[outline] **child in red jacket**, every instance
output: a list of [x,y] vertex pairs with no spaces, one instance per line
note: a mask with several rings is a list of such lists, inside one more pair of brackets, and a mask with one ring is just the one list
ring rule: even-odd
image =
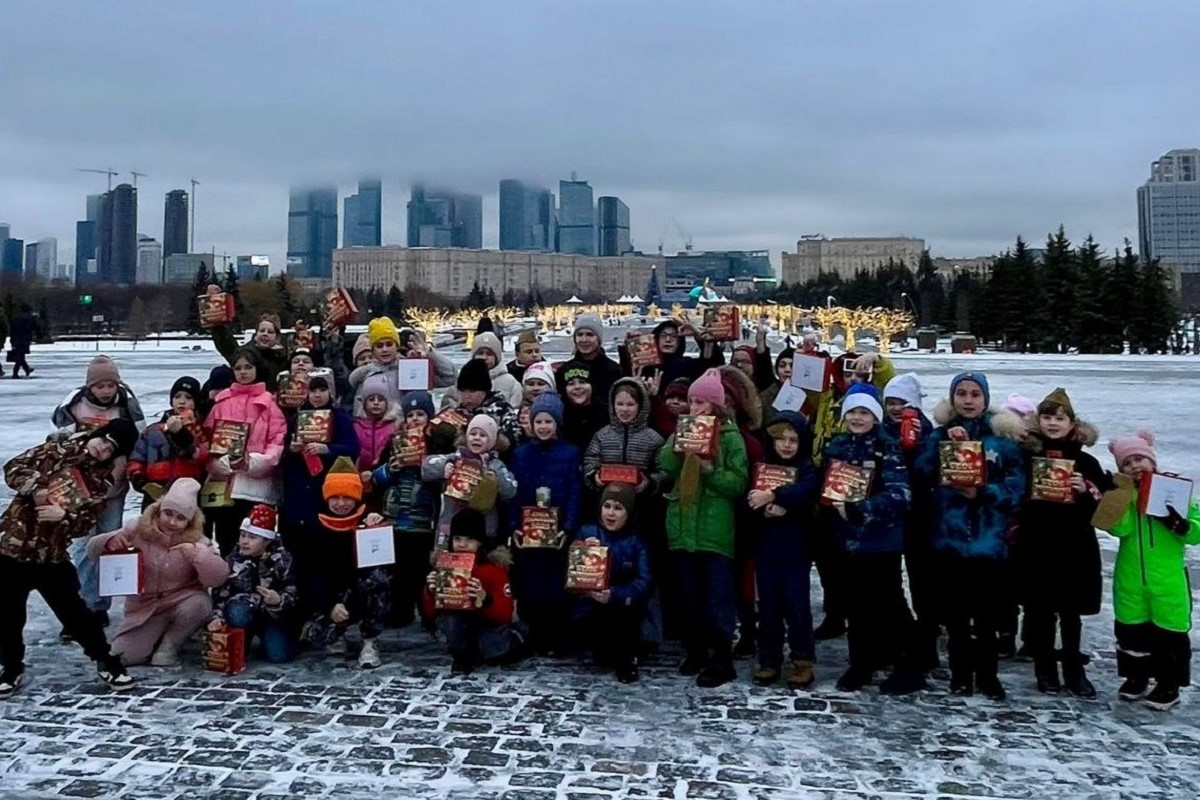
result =
[[187,477],[203,482],[209,455],[207,440],[198,417],[197,404],[201,394],[201,385],[195,377],[183,376],[175,381],[170,392],[171,407],[158,422],[150,425],[142,432],[126,466],[126,474],[135,490],[143,494],[142,510],[146,510],[152,503],[161,498],[177,479]]
[[510,552],[504,544],[484,551],[487,540],[485,519],[480,512],[467,508],[456,513],[450,524],[450,543],[452,551],[477,553],[477,558],[468,587],[475,604],[474,610],[454,611],[434,611],[437,571],[431,572],[427,579],[424,604],[427,615],[436,613],[437,627],[446,638],[449,651],[453,659],[452,670],[454,674],[470,674],[478,661],[488,664],[511,663],[520,658],[526,636],[526,628],[516,617],[509,580]]

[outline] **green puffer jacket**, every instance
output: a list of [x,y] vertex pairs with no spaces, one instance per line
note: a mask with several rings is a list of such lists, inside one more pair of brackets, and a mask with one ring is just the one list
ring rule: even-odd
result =
[[686,458],[674,452],[674,435],[659,451],[658,462],[660,469],[670,474],[675,480],[675,487],[665,495],[668,502],[666,521],[669,549],[691,552],[706,551],[732,558],[734,553],[734,502],[747,492],[749,469],[745,446],[735,423],[727,420],[722,426],[712,472],[700,474],[699,497],[686,507],[680,496],[679,480]]
[[1188,514],[1189,527],[1186,535],[1180,536],[1170,531],[1161,521],[1137,512],[1137,494],[1131,491],[1131,499],[1125,513],[1109,532],[1121,539],[1114,571],[1113,587],[1115,620],[1120,623],[1135,624],[1150,622],[1168,631],[1187,632],[1191,629],[1192,606],[1189,581],[1185,561],[1185,546],[1200,544],[1200,508],[1194,500]]

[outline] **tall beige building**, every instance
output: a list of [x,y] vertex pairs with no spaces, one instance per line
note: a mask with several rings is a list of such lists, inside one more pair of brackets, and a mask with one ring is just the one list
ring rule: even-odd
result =
[[665,279],[665,259],[639,256],[603,257],[523,251],[505,251],[447,248],[410,248],[398,246],[344,248],[333,251],[333,286],[364,290],[400,288],[416,285],[451,298],[465,298],[477,281],[482,290],[493,289],[498,295],[509,289],[519,293],[535,290],[558,290],[574,293],[593,293],[612,300],[622,296],[644,293],[653,267],[658,269],[660,283]]
[[890,260],[903,262],[915,272],[925,246],[923,239],[907,237],[834,238],[830,239],[819,236],[801,238],[797,243],[797,253],[783,253],[781,280],[789,285],[815,280],[821,272],[835,274],[844,279],[852,279],[859,270],[873,271]]

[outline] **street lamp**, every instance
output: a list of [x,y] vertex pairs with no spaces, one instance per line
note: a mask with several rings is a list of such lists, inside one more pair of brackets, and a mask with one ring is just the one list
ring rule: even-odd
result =
[[916,306],[910,295],[906,292],[901,292],[901,297],[906,300],[908,304],[911,308],[914,315],[914,319],[919,320],[920,315]]
[[830,309],[832,307],[832,303],[837,299],[831,295],[827,295],[827,309]]

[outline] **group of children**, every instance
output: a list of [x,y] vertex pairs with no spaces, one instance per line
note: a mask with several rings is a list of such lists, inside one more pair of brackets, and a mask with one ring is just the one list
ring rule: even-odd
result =
[[[799,403],[779,403],[797,353],[789,347],[772,358],[764,339],[735,348],[727,365],[720,343],[686,323],[664,322],[653,331],[659,362],[634,370],[623,346],[617,361],[604,354],[600,321],[585,315],[576,320],[575,353],[559,365],[542,361],[536,335],[521,335],[508,365],[494,333],[477,335],[469,361],[457,372],[416,334],[379,317],[344,359],[338,331],[288,351],[277,318],[267,315],[244,348],[217,337],[230,364],[214,369],[205,384],[187,375],[171,386],[169,410],[149,426],[111,359],[96,357],[84,385],[53,412],[58,435],[6,464],[5,480],[17,494],[0,523],[0,697],[22,683],[24,608],[29,591],[37,590],[113,687],[131,686],[128,664],[170,665],[196,630],[243,629],[269,662],[290,661],[303,646],[346,655],[348,629],[358,627],[358,665],[368,669],[382,663],[377,638],[386,627],[420,623],[445,638],[454,671],[587,649],[623,683],[639,679],[638,654],[678,636],[686,653],[678,671],[711,688],[736,678],[735,657],[757,657],[754,683],[805,688],[815,683],[816,639],[847,634],[849,656],[837,689],[857,692],[890,668],[880,691],[901,695],[922,689],[939,662],[938,637],[946,631],[951,693],[1004,699],[997,666],[1018,607],[1024,610],[1023,638],[1039,691],[1096,696],[1085,672],[1081,617],[1099,612],[1102,574],[1095,525],[1121,538],[1114,581],[1120,697],[1170,709],[1190,679],[1190,597],[1182,550],[1200,541],[1200,507],[1172,508],[1164,518],[1139,513],[1136,484],[1158,467],[1150,434],[1113,438],[1114,476],[1084,450],[1098,439],[1060,388],[1037,404],[1012,398],[995,408],[983,373],[961,373],[928,419],[919,382],[874,355],[848,362],[845,374],[808,340],[799,353],[825,357],[832,381]],[[106,640],[107,607],[95,584],[100,555],[139,551],[146,571],[141,594],[129,598],[110,647]],[[568,555],[574,545],[608,548],[604,588],[568,589]],[[469,554],[468,607],[441,608],[439,553]],[[356,530],[390,525],[396,563],[360,569],[355,558]],[[946,443],[977,442],[981,481],[968,485],[945,480]],[[1030,474],[1046,458],[1072,462],[1067,497],[1035,497]],[[399,390],[400,359],[428,358],[430,388],[446,390],[438,410],[430,390]],[[717,429],[709,449],[677,446],[681,418],[713,418]],[[824,590],[825,622],[814,630],[809,576],[815,562]],[[534,532],[525,519],[530,508],[554,509],[555,531]],[[141,516],[122,525],[121,512],[129,486],[143,495]],[[289,376],[301,371],[307,388],[300,404],[281,402]],[[311,437],[305,412],[326,412],[322,436]],[[63,474],[82,489],[82,501],[63,499]],[[686,337],[695,336],[700,355],[686,355]]]

